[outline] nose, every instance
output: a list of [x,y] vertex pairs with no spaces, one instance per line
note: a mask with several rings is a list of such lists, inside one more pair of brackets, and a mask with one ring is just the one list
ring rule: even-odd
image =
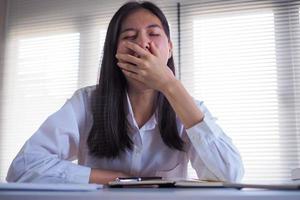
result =
[[136,43],[144,49],[149,50],[150,48],[150,42],[151,42],[149,38],[146,34],[142,33],[140,33],[137,38]]

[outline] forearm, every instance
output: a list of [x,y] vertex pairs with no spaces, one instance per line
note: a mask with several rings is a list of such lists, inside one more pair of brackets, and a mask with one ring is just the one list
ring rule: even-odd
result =
[[214,121],[208,118],[211,118],[210,114],[206,113],[208,115],[204,123],[195,126],[187,130],[187,133],[190,139],[191,143],[193,147],[189,149],[188,153],[193,167],[196,171],[199,179],[208,180],[237,181],[239,181],[243,178],[244,170],[243,163],[240,155],[237,149],[232,142],[232,141]]
[[187,129],[200,122],[203,120],[204,115],[197,106],[193,99],[189,94],[182,84],[179,80],[174,79],[164,86],[161,91],[165,96],[168,100],[174,110],[184,125]]
[[106,170],[96,169],[91,169],[90,177],[89,179],[89,183],[106,184],[109,182],[114,180],[118,177],[125,177],[129,176],[121,172],[115,171]]

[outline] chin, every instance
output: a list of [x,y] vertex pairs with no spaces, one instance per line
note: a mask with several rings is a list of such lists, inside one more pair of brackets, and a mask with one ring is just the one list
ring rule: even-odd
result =
[[152,89],[153,88],[150,88],[144,84],[140,82],[133,79],[127,79],[128,85],[130,88],[136,90],[140,91]]

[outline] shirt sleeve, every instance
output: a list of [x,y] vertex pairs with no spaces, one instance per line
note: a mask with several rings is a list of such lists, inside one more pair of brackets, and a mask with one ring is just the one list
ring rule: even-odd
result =
[[9,182],[29,182],[52,183],[88,183],[91,169],[88,167],[78,165],[71,162],[77,158],[80,135],[80,130],[84,127],[85,123],[86,113],[82,91],[79,90],[66,102],[60,110],[50,116],[24,145],[21,150],[13,161],[9,169],[6,180]]
[[188,151],[192,166],[196,171],[199,179],[206,180],[233,181],[240,181],[242,178],[244,173],[244,169],[241,157],[237,149],[233,144],[231,139],[225,134],[204,104],[197,101],[197,105],[199,109],[203,112],[204,116],[203,121],[186,130],[189,139],[191,144]]

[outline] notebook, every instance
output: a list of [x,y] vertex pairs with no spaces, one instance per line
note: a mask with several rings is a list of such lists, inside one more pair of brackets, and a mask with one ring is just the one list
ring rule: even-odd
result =
[[118,180],[112,181],[108,183],[108,187],[116,188],[119,187],[166,187],[189,188],[233,188],[237,189],[250,188],[262,189],[279,190],[300,190],[300,181],[281,182],[279,183],[274,182],[266,183],[238,183],[230,182],[210,181],[194,179],[162,179],[164,178],[158,179],[140,179],[136,178],[138,179]]
[[188,187],[217,188],[224,188],[225,186],[226,185],[222,182],[212,181],[205,181],[194,179],[151,179],[143,180],[133,179],[120,181],[118,180],[112,181],[108,183],[109,188],[110,187],[183,187],[187,188]]

